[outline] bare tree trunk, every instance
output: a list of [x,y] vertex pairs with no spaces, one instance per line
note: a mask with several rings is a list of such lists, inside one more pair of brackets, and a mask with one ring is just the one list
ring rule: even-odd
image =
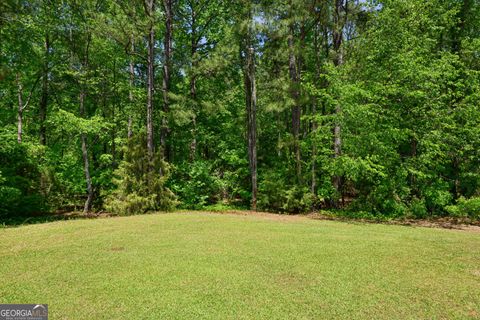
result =
[[[336,67],[343,65],[343,50],[342,46],[343,40],[343,29],[345,25],[346,21],[345,11],[344,6],[344,0],[336,0],[335,3],[334,22],[333,39],[333,45],[335,53],[334,62]],[[341,104],[337,104],[335,108],[335,114],[337,117],[334,127],[334,157],[337,158],[341,156],[342,148],[341,130],[341,126],[338,119],[342,112]],[[333,177],[333,185],[336,191],[339,192],[341,191],[341,177],[337,175]],[[348,6],[348,1],[346,1],[345,6]]]
[[[93,200],[93,190],[92,181],[90,173],[90,169],[88,153],[87,138],[86,134],[82,132],[81,136],[82,154],[84,165],[84,172],[86,180],[87,190],[87,199],[85,203],[83,212],[88,213],[91,209],[92,204]],[[85,93],[83,85],[79,96],[80,110],[81,117],[85,117],[85,106],[84,108]]]
[[131,139],[133,134],[132,127],[132,118],[130,115],[128,119],[127,130],[127,138],[130,140]]
[[[117,63],[116,57],[113,58],[113,91],[112,89],[113,95],[111,111],[111,117],[112,121],[116,125],[112,128],[111,135],[111,148],[112,160],[111,164],[113,169],[115,169],[117,164],[116,157],[117,154],[116,149],[116,139],[117,131],[116,110],[118,106],[118,102],[117,98],[119,95],[117,88],[118,88],[117,83],[117,66],[116,68]],[[105,80],[105,103],[109,92],[107,89],[108,85],[108,80]]]
[[[129,70],[130,74],[129,81],[129,101],[131,105],[132,106],[134,102],[134,98],[133,94],[134,84],[135,77],[134,62],[132,57],[130,57],[129,64]],[[128,120],[128,125],[127,138],[130,140],[133,134],[132,129],[132,117],[133,116],[129,115]],[[133,34],[131,37],[131,52],[134,52],[135,48]]]
[[17,139],[18,143],[22,143],[23,125],[23,112],[24,108],[23,99],[23,87],[20,78],[20,76],[17,72],[16,77],[16,79],[18,91],[17,93],[18,97],[18,104],[17,121],[18,119],[17,128]]
[[249,23],[245,41],[245,59],[244,73],[245,91],[247,118],[247,128],[248,150],[250,174],[252,191],[251,198],[251,210],[257,210],[257,146],[256,148],[257,132],[256,114],[257,104],[256,87],[255,72],[255,53],[253,41],[254,37],[253,26],[252,9],[250,6],[248,14]]
[[192,140],[190,146],[190,160],[191,162],[195,161],[197,151],[197,125],[196,120],[197,122],[196,115],[196,79],[195,75],[192,75],[192,79],[190,81],[190,95],[193,107],[192,128]]
[[[83,212],[86,213],[90,211],[92,206],[93,198],[93,188],[91,176],[90,171],[90,167],[88,153],[87,136],[84,132],[81,135],[82,154],[84,165],[84,172],[86,181],[87,193],[87,199],[85,203]],[[82,118],[86,118],[85,104],[86,90],[84,83],[80,83],[79,106],[80,115]],[[84,55],[84,59],[82,63],[82,67],[85,73],[88,69],[89,61],[89,50],[91,35],[88,35],[88,37]]]
[[[317,148],[315,139],[313,137],[312,146],[312,157],[311,178],[311,193],[314,194],[316,193],[316,166]],[[312,135],[315,136],[317,129],[317,123],[315,119],[314,118],[312,125]],[[316,102],[314,102],[312,106],[312,115],[315,116],[317,112],[316,107]]]
[[18,119],[17,128],[17,139],[18,143],[22,143],[23,127],[23,112],[27,107],[32,97],[34,91],[39,81],[40,77],[37,77],[37,78],[31,89],[27,99],[25,103],[23,100],[23,86],[20,77],[20,73],[16,72],[17,94],[18,100],[17,121]]
[[[318,126],[317,120],[315,118],[317,111],[317,107],[318,99],[315,99],[312,106],[312,114],[313,118],[312,123],[312,157],[311,180],[311,193],[314,194],[316,193],[316,165],[317,147],[315,137]],[[318,53],[319,53],[318,34],[318,29],[315,25],[314,37],[315,59],[315,79],[318,84],[320,81],[319,77],[319,73],[320,63]]]
[[169,102],[169,98],[168,96],[170,88],[170,73],[172,42],[172,25],[173,21],[172,4],[172,0],[163,0],[163,2],[165,13],[165,25],[164,48],[163,80],[162,86],[163,94],[163,112],[161,134],[161,149],[163,159],[169,159],[169,151],[167,145],[168,124]]
[[257,127],[256,122],[256,116],[257,100],[256,93],[255,70],[255,54],[253,46],[251,42],[252,32],[250,29],[247,38],[245,77],[246,102],[247,112],[247,123],[248,147],[249,163],[251,179],[252,193],[251,206],[252,210],[256,210],[257,202],[257,153],[256,142],[257,136],[256,131]]
[[[295,37],[294,22],[290,21],[288,41],[289,55],[289,72],[291,83],[291,93],[294,103],[292,110],[292,132],[294,143],[294,150],[296,166],[296,172],[297,182],[300,182],[301,178],[301,160],[299,138],[300,129],[301,109],[299,102],[300,93],[299,90],[299,82],[300,80],[296,54],[295,52],[294,37]],[[293,6],[289,9],[293,12]],[[293,19],[292,17],[289,18]]]
[[148,45],[148,59],[147,92],[147,149],[149,160],[152,161],[154,154],[154,145],[153,122],[153,106],[154,84],[154,48],[155,44],[154,23],[154,18],[155,0],[145,0],[145,7],[146,13],[150,20],[149,24]]
[[47,112],[48,102],[48,68],[49,58],[50,42],[48,33],[45,34],[44,49],[44,56],[42,85],[42,90],[41,99],[39,107],[40,127],[40,142],[42,145],[46,145],[46,128],[45,124]]
[[193,3],[190,8],[191,10],[191,60],[192,66],[190,81],[190,97],[192,104],[192,109],[193,114],[192,121],[192,140],[190,146],[190,161],[193,162],[196,156],[197,143],[196,134],[196,114],[197,110],[196,105],[196,78],[195,69],[197,65],[196,60],[197,45],[196,18],[196,12]]

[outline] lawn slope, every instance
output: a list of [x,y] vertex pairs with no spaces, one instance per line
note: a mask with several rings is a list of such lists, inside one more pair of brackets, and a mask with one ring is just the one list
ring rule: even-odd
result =
[[480,317],[480,234],[471,232],[396,226],[293,219],[277,220],[266,217],[193,213],[172,213],[104,219],[67,221],[0,229],[0,303],[48,303],[51,319],[352,319],[464,319]]

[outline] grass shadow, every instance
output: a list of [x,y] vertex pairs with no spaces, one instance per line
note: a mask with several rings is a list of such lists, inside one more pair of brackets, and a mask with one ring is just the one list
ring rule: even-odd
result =
[[39,224],[61,221],[75,220],[94,219],[104,217],[110,217],[114,215],[100,212],[101,213],[91,213],[85,214],[82,212],[58,212],[56,213],[42,214],[38,214],[30,216],[21,216],[10,218],[0,219],[0,228],[7,228],[18,227],[26,225]]

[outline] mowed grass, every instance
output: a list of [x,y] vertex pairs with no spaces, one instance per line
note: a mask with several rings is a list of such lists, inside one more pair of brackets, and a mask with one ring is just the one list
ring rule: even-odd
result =
[[49,303],[50,319],[371,319],[474,319],[480,317],[480,233],[437,229],[321,221],[298,218],[282,220],[265,217],[194,213],[170,213],[106,219],[65,221],[0,229],[0,303]]

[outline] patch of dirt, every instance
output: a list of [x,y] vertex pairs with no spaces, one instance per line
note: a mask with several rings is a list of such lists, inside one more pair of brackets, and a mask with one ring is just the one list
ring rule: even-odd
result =
[[284,286],[290,288],[294,287],[296,288],[300,288],[304,287],[310,283],[311,283],[308,278],[308,277],[298,274],[292,273],[282,273],[275,276],[275,282],[279,285]]
[[[282,214],[263,212],[259,211],[239,210],[227,210],[225,211],[194,211],[194,212],[210,214],[227,215],[231,215],[250,216],[266,218],[266,219],[278,221],[295,221],[308,219],[308,215],[301,214],[295,215]],[[187,214],[192,213],[187,211]]]
[[115,214],[110,213],[101,211],[99,212],[95,212],[85,213],[78,211],[73,211],[69,212],[57,212],[54,216],[62,217],[66,219],[87,219],[102,218],[106,218],[116,216]]
[[428,220],[412,219],[408,219],[384,221],[376,221],[360,219],[352,219],[321,214],[322,213],[313,213],[292,215],[253,211],[231,210],[226,211],[199,211],[202,213],[224,215],[222,214],[260,217],[277,221],[296,221],[309,219],[320,220],[326,220],[348,222],[366,223],[377,224],[398,225],[416,227],[437,228],[459,230],[471,232],[480,233],[480,221],[467,223],[467,222],[452,218],[440,218]]
[[[297,221],[313,219],[314,220],[323,220],[338,221],[350,223],[386,224],[389,225],[398,225],[414,227],[439,228],[465,231],[469,232],[480,233],[480,221],[471,221],[445,217],[446,218],[436,218],[427,220],[413,219],[409,219],[382,221],[359,219],[354,219],[318,213],[298,214],[282,214],[257,211],[239,210],[228,210],[224,211],[180,211],[177,213],[186,214],[196,213],[205,214],[228,215],[249,216],[258,217],[270,220],[287,222],[290,221]],[[101,212],[84,214],[83,212],[58,212],[55,216],[65,219],[90,219],[115,217],[116,215],[106,212]]]
[[123,251],[126,249],[123,247],[114,247],[110,248],[110,251],[118,252],[119,251]]
[[440,219],[436,220],[400,220],[396,223],[396,221],[393,221],[393,224],[402,224],[400,225],[413,226],[425,227],[434,228],[438,228],[451,229],[469,231],[476,232],[480,232],[480,226],[473,224],[467,224],[462,222],[458,222],[454,220],[450,221],[446,219]]
[[329,220],[349,222],[354,222],[378,224],[395,225],[409,226],[414,227],[437,228],[457,230],[467,231],[471,232],[480,233],[480,221],[461,220],[454,218],[450,218],[446,217],[442,218],[422,219],[402,219],[383,221],[379,221],[360,219],[351,219],[347,218],[323,215],[318,213],[313,213],[308,215],[314,219],[325,220]]

